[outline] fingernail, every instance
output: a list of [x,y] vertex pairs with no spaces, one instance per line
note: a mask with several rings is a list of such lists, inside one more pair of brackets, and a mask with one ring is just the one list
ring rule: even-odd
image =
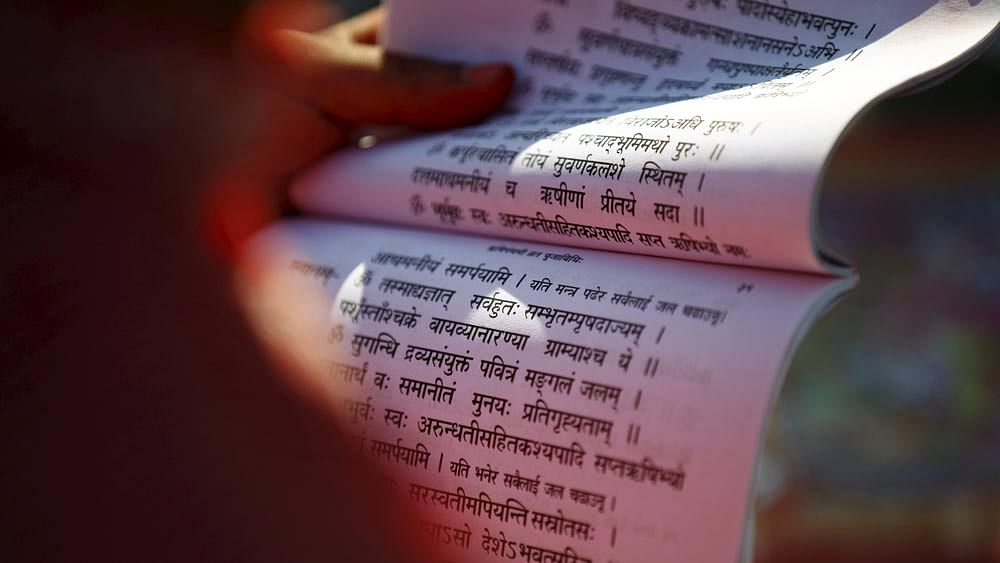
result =
[[483,85],[493,83],[500,79],[507,71],[507,65],[500,63],[490,63],[467,67],[464,72],[464,80],[472,84]]

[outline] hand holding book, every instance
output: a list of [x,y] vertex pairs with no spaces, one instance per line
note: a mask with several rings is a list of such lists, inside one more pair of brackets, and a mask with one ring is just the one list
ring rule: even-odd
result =
[[237,164],[224,172],[212,199],[213,222],[226,248],[238,249],[250,234],[279,216],[280,195],[289,178],[308,164],[354,141],[358,128],[367,125],[399,126],[429,130],[440,130],[473,124],[495,111],[508,95],[513,81],[513,71],[506,63],[470,65],[388,53],[377,42],[384,11],[378,7],[356,17],[314,30],[318,16],[290,17],[265,9],[251,10],[242,36],[241,49],[246,66],[269,87],[261,129],[239,156]]
[[377,8],[315,32],[279,29],[251,35],[253,48],[258,60],[272,75],[279,88],[331,119],[351,128],[364,124],[405,125],[423,129],[445,129],[466,125],[482,119],[494,112],[504,100],[513,82],[513,70],[504,63],[468,65],[452,62],[439,62],[426,58],[388,53],[377,42],[384,10]]

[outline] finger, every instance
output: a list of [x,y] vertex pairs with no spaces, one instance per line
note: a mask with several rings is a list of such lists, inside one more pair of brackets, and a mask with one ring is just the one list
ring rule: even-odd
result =
[[377,7],[331,26],[317,33],[319,36],[336,38],[355,43],[373,45],[377,43],[379,30],[382,24],[384,13],[381,7]]
[[263,37],[277,29],[293,29],[303,31],[313,31],[335,27],[334,23],[339,21],[343,17],[339,9],[332,3],[319,0],[260,0],[249,4],[242,23],[242,35],[254,38]]
[[270,64],[279,76],[279,81],[294,95],[312,103],[330,115],[345,121],[357,123],[401,124],[430,129],[453,127],[478,121],[499,108],[513,84],[513,72],[507,65],[491,64],[469,67],[389,54],[376,47],[345,43],[306,33],[285,30],[274,34],[270,52]]

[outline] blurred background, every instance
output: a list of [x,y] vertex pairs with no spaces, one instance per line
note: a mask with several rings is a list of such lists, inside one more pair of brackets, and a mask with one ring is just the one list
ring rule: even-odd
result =
[[[814,326],[796,353],[770,425],[760,469],[755,558],[759,563],[888,562],[1000,562],[1000,43],[949,80],[923,91],[882,101],[857,121],[831,159],[823,187],[821,223],[826,242],[861,271],[861,285]],[[378,3],[366,0],[340,0],[335,2],[347,16]]]
[[814,326],[796,354],[770,425],[760,478],[763,492],[758,506],[757,560],[762,562],[919,561],[1000,562],[1000,139],[1000,46],[995,43],[988,53],[950,79],[922,92],[882,101],[857,121],[833,156],[823,186],[821,225],[828,242],[860,270],[861,285]]

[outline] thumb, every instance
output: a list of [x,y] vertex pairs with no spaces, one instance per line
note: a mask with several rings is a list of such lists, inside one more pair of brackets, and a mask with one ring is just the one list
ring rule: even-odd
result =
[[514,72],[505,64],[488,64],[471,67],[388,53],[376,46],[354,43],[292,30],[282,30],[274,34],[265,49],[266,62],[276,73],[280,84],[293,95],[310,103],[332,117],[351,123],[400,124],[429,129],[455,127],[480,120],[499,108],[512,86]]

